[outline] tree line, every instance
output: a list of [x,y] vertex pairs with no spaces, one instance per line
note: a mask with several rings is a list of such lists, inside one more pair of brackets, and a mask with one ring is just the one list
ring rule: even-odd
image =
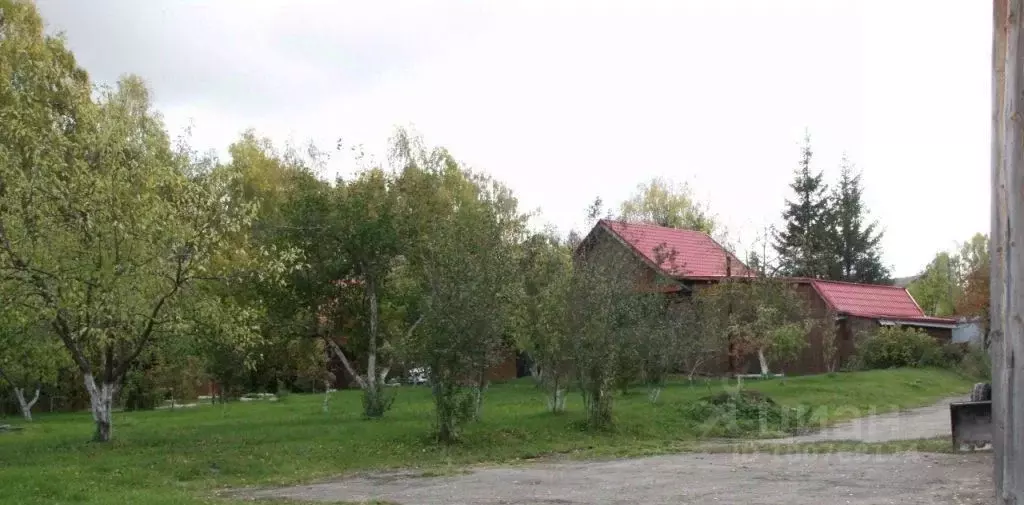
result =
[[[863,197],[862,175],[846,157],[841,160],[839,177],[834,187],[828,187],[823,170],[813,168],[814,153],[808,135],[804,142],[791,185],[792,197],[785,200],[782,215],[783,225],[772,228],[764,239],[763,250],[759,253],[754,246],[747,253],[747,266],[762,275],[812,278],[874,284],[887,284],[892,282],[890,269],[883,262],[881,244],[883,232],[878,222],[870,219]],[[718,221],[708,205],[697,200],[688,184],[678,184],[663,178],[655,178],[637,187],[637,191],[614,212],[606,212],[608,216],[629,222],[645,222],[667,227],[706,232],[726,247],[731,247],[728,231]]]
[[[186,137],[174,139],[166,131],[143,80],[128,75],[111,87],[95,87],[60,37],[46,35],[33,3],[22,0],[0,0],[0,379],[13,392],[26,418],[43,388],[86,398],[99,442],[112,439],[114,405],[151,407],[166,398],[194,397],[203,381],[215,381],[221,401],[250,390],[331,390],[334,360],[362,391],[365,417],[384,417],[396,395],[386,384],[405,369],[426,368],[435,404],[435,434],[440,441],[456,441],[464,424],[482,417],[489,370],[518,350],[529,354],[553,412],[563,411],[570,386],[583,396],[589,427],[606,429],[612,422],[613,392],[643,382],[655,402],[666,375],[680,370],[692,376],[719,359],[726,347],[782,365],[802,349],[808,319],[795,292],[770,279],[727,282],[694,296],[691,303],[668,303],[663,294],[638,292],[626,268],[628,250],[596,259],[575,253],[579,235],[566,239],[551,231],[531,232],[511,190],[498,181],[464,166],[447,149],[426,146],[420,138],[401,129],[393,136],[385,164],[360,159],[361,170],[353,176],[326,181],[317,175],[327,153],[278,147],[250,130],[229,147],[230,162],[194,150]],[[654,185],[624,206],[624,214],[644,220],[667,202],[682,213],[682,221],[665,223],[713,232],[713,220],[684,193],[660,193]]]
[[930,315],[942,317],[954,316],[977,317],[987,326],[988,319],[990,272],[989,240],[986,234],[977,233],[971,239],[959,244],[954,251],[940,251],[923,270],[908,283],[908,289],[925,312]]

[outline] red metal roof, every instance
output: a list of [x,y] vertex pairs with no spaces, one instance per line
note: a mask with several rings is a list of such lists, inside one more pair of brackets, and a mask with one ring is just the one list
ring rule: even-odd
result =
[[894,286],[861,284],[813,279],[803,279],[800,281],[809,282],[831,308],[837,312],[854,316],[882,319],[888,318],[898,320],[941,323],[956,323],[953,319],[927,316],[909,293],[906,288]]
[[731,276],[754,276],[753,272],[706,233],[665,227],[650,224],[630,223],[608,220],[602,220],[598,223],[617,236],[645,259],[659,266],[665,273],[680,278],[720,278],[726,276],[726,259],[731,258]]

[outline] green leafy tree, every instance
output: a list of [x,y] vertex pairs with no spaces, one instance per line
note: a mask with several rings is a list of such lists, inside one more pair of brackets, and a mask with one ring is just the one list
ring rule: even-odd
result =
[[[0,274],[20,292],[28,293],[23,301],[49,322],[82,375],[96,426],[96,441],[110,440],[114,397],[130,368],[156,340],[174,338],[183,298],[192,292],[187,288],[208,278],[222,278],[228,254],[226,237],[243,231],[251,221],[252,209],[228,199],[233,174],[222,172],[198,179],[189,177],[191,159],[172,150],[162,124],[150,108],[147,89],[138,78],[127,77],[114,89],[102,90],[93,103],[88,79],[59,39],[43,36],[41,21],[30,3],[5,0],[0,6],[4,13],[0,49],[0,223]],[[255,266],[262,257],[251,253],[245,263]]]
[[954,316],[979,317],[985,325],[988,321],[990,270],[989,244],[987,236],[979,233],[960,245],[955,252],[941,251],[934,258],[917,277],[907,287],[917,302],[927,314],[937,316]]
[[[327,368],[327,345],[319,310],[342,291],[334,282],[346,277],[349,263],[334,239],[339,231],[335,225],[337,190],[316,176],[315,171],[321,164],[321,154],[312,146],[304,156],[288,145],[280,150],[269,140],[247,130],[229,149],[232,160],[227,168],[239,175],[232,198],[258,207],[251,232],[236,239],[251,242],[252,246],[294,258],[284,278],[252,276],[230,286],[218,286],[221,297],[231,298],[231,304],[244,312],[238,317],[258,317],[259,339],[236,340],[221,338],[230,335],[230,329],[207,324],[202,330],[211,333],[204,341],[211,373],[216,377],[226,398],[232,398],[247,388],[260,390],[329,388],[332,377]],[[238,326],[249,327],[240,321]]]
[[534,235],[524,243],[521,261],[523,296],[518,303],[521,340],[520,347],[526,350],[533,361],[533,372],[547,391],[549,396],[548,409],[555,414],[565,410],[565,397],[571,375],[571,364],[568,353],[569,339],[567,304],[572,273],[571,250],[552,232]]
[[918,277],[907,286],[908,290],[924,311],[929,315],[941,317],[954,315],[955,311],[956,301],[960,296],[962,289],[960,281],[961,263],[959,256],[948,252],[940,252],[935,257]]
[[619,254],[602,254],[600,258],[580,255],[575,260],[569,300],[570,356],[587,413],[588,426],[593,429],[607,429],[613,425],[613,391],[623,378],[636,376],[640,371],[645,332],[664,322],[664,294],[657,292],[649,293],[637,291],[634,278],[621,266],[632,259],[624,248]]
[[834,263],[832,250],[830,204],[827,186],[824,181],[822,171],[812,171],[811,164],[813,155],[809,135],[805,140],[800,163],[790,187],[795,194],[795,199],[786,201],[782,216],[785,221],[783,229],[775,231],[773,245],[783,274],[793,276],[817,278],[827,278]]
[[962,267],[962,286],[961,295],[956,303],[956,314],[971,317],[978,317],[985,329],[986,338],[985,342],[987,347],[987,330],[989,322],[990,290],[990,261],[988,236],[978,233],[972,239],[961,246],[960,255]]
[[390,399],[385,395],[384,382],[388,367],[384,368],[382,373],[377,363],[383,347],[384,335],[381,329],[381,298],[391,270],[398,259],[403,245],[399,233],[399,220],[398,193],[392,177],[381,169],[372,169],[364,172],[353,180],[346,183],[339,181],[337,185],[338,198],[334,204],[340,215],[334,222],[339,227],[336,237],[339,252],[347,258],[351,270],[350,277],[362,281],[366,306],[366,374],[363,383],[365,414],[369,417],[381,417],[390,405]]
[[[59,370],[65,367],[69,364],[58,340],[45,320],[41,320],[30,313],[20,310],[20,302],[12,295],[0,300],[0,384],[5,381],[14,393],[24,418],[28,421],[32,421],[32,409],[38,400],[43,387],[55,385]],[[10,289],[2,290],[9,295],[14,294]]]
[[838,344],[839,329],[837,322],[837,315],[832,311],[827,311],[826,314],[814,323],[821,339],[821,345],[822,359],[826,372],[830,373],[835,372],[839,365]]
[[716,232],[716,221],[705,206],[696,201],[689,186],[685,184],[677,184],[662,178],[654,178],[649,182],[639,185],[635,194],[621,204],[620,213],[622,219],[631,222],[645,222],[667,227],[700,231],[710,234]]
[[[411,273],[418,281],[417,291],[423,295],[414,311],[423,319],[417,330],[402,341],[402,349],[408,360],[428,368],[436,406],[438,439],[446,443],[458,439],[460,424],[480,415],[487,370],[508,353],[514,318],[513,305],[518,277],[515,252],[523,238],[525,219],[508,189],[494,181],[461,167],[449,153],[442,149],[426,150],[419,141],[400,131],[393,144],[393,161],[402,168],[399,184],[403,236],[408,240],[402,249]],[[467,391],[466,385],[476,385]]]
[[881,261],[880,243],[882,238],[877,222],[866,222],[866,211],[862,202],[861,174],[855,170],[844,156],[839,181],[830,200],[831,206],[828,213],[832,235],[831,240],[834,250],[835,263],[831,269],[829,276],[832,280],[877,284],[888,284],[891,280],[889,270]]
[[656,293],[643,300],[639,307],[639,321],[636,327],[636,354],[639,360],[639,375],[648,393],[648,398],[651,403],[657,402],[664,387],[669,374],[675,371],[681,362],[683,354],[683,347],[689,339],[685,338],[694,328],[682,328],[678,323],[678,312],[672,312],[660,293]]
[[678,354],[677,362],[691,382],[696,375],[700,375],[708,366],[723,358],[728,347],[727,333],[724,329],[725,320],[721,312],[727,306],[716,303],[717,297],[702,295],[698,292],[685,303],[676,304],[670,307],[669,312],[674,330],[673,341]]
[[707,326],[723,334],[717,337],[728,342],[733,359],[741,361],[750,356],[757,356],[762,374],[768,374],[771,362],[781,366],[798,356],[807,345],[808,322],[804,302],[791,286],[781,280],[768,278],[728,280],[703,290],[697,296],[707,318],[714,320]]

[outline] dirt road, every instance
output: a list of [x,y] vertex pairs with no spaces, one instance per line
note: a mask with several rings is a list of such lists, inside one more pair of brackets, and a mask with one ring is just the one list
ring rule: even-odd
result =
[[938,402],[932,406],[860,418],[825,429],[817,433],[767,441],[773,443],[792,443],[846,440],[868,442],[882,442],[930,438],[950,435],[950,415],[949,404],[954,401],[961,401],[967,398],[954,397]]
[[[395,473],[364,475],[304,486],[242,492],[246,496],[256,498],[286,498],[325,502],[382,500],[403,505],[445,505],[636,504],[653,505],[714,503],[744,505],[774,504],[803,505],[838,504],[862,505],[977,504],[992,502],[991,453],[935,454],[908,453],[885,455],[839,453],[823,455],[797,454],[688,454],[610,461],[540,463],[523,466],[477,468],[467,474],[441,477],[418,477],[416,473]],[[864,420],[805,437],[781,438],[781,443],[826,440],[854,440],[885,441],[900,438],[924,438],[948,433],[948,408],[945,404],[876,418],[866,424]]]
[[860,455],[839,453],[827,455],[782,455],[690,454],[601,462],[573,462],[479,469],[469,474],[446,477],[419,478],[408,474],[379,474],[291,488],[246,493],[249,497],[291,499],[329,502],[382,500],[403,505],[441,505],[640,504],[649,505],[710,504],[763,505],[774,504],[803,505],[838,504],[867,505],[979,504],[992,502],[990,454],[946,455],[934,454]]

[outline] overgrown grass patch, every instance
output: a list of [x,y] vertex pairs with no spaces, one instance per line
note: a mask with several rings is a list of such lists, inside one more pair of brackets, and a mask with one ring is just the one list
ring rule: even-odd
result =
[[[38,415],[35,423],[23,424],[12,418],[2,421],[26,427],[0,436],[0,504],[178,505],[203,503],[232,504],[213,492],[230,487],[278,485],[316,480],[356,471],[411,468],[427,474],[448,474],[470,464],[524,461],[555,455],[577,458],[625,457],[693,450],[705,435],[700,424],[680,411],[702,398],[735,388],[735,384],[712,381],[690,385],[683,381],[669,383],[657,404],[650,404],[641,392],[615,397],[615,429],[599,434],[579,429],[584,410],[578,393],[569,395],[566,415],[546,414],[545,396],[527,379],[489,388],[480,422],[468,424],[462,443],[440,447],[431,439],[432,401],[427,387],[398,387],[394,405],[382,420],[364,420],[359,391],[336,392],[328,414],[321,411],[322,396],[292,394],[286,402],[242,402],[169,410],[114,414],[114,441],[106,446],[88,442],[94,428],[88,414]],[[952,394],[967,393],[971,381],[946,370],[902,369],[859,372],[798,378],[745,381],[745,389],[762,393],[788,409],[802,405],[815,411],[823,425],[869,414],[927,405]],[[756,431],[742,431],[734,434],[750,438],[764,435]]]

